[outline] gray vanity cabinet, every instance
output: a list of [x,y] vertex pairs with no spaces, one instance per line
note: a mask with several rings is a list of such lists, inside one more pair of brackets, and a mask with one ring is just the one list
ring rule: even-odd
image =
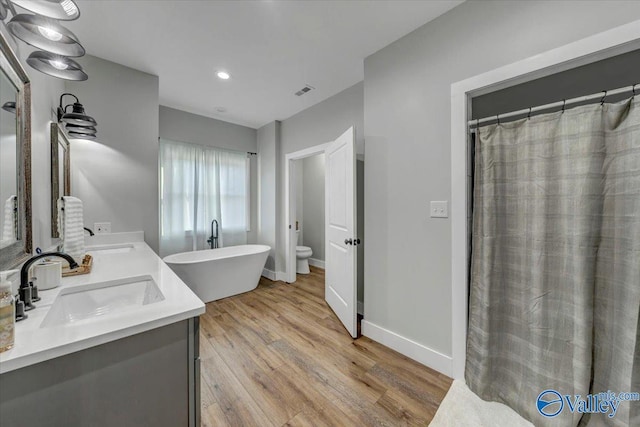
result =
[[158,427],[199,426],[200,405],[199,382],[198,319],[192,318],[12,371],[0,375],[0,427],[69,427],[82,426],[103,427],[151,426]]

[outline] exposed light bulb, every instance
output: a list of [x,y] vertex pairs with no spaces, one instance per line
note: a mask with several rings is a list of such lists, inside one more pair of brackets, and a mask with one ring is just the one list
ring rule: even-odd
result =
[[65,70],[68,68],[68,64],[60,60],[49,60],[50,65],[59,70]]
[[226,80],[230,78],[230,74],[224,71],[218,71],[217,73],[217,77],[223,80]]
[[68,16],[73,16],[77,14],[78,13],[78,9],[74,2],[70,0],[64,0],[60,3],[63,9]]
[[41,26],[38,26],[38,30],[41,35],[46,38],[52,41],[58,41],[62,39],[63,35],[60,33],[50,28]]

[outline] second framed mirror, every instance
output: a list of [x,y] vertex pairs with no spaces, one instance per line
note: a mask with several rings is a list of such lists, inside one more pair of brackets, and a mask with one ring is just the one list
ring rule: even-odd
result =
[[51,123],[50,127],[51,145],[51,233],[52,237],[56,238],[60,237],[58,230],[58,199],[63,196],[68,196],[71,194],[70,163],[70,142],[60,126],[56,123]]

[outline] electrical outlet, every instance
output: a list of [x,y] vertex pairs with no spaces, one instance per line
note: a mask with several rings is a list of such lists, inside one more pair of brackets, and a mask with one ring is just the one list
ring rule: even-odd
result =
[[102,222],[98,223],[94,223],[94,232],[97,234],[106,234],[111,233],[111,223],[109,222]]
[[448,218],[448,201],[430,201],[430,216],[436,218]]

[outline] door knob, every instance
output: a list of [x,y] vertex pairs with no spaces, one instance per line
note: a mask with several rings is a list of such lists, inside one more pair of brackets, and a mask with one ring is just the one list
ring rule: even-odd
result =
[[347,245],[352,245],[353,243],[352,239],[348,238],[350,239],[345,239],[344,243]]
[[356,238],[354,241],[354,245],[359,245],[361,242],[359,238]]

